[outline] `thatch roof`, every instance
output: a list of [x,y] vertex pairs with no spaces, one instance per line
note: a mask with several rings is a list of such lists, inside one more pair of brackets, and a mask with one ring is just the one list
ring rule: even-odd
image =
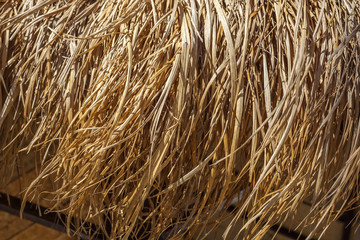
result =
[[227,216],[227,206],[241,193],[234,212],[235,216],[224,235],[229,234],[235,221],[244,221],[242,234],[259,239],[273,223],[281,222],[294,211],[304,198],[312,197],[312,213],[303,221],[314,224],[313,234],[323,231],[318,226],[330,222],[355,204],[359,198],[360,143],[360,2],[355,0],[327,1],[286,1],[152,0],[146,1],[32,0],[17,1],[0,1],[0,172],[19,163],[19,154],[36,152],[41,169],[37,177],[27,189],[24,200],[40,194],[42,183],[53,177],[53,187],[49,190],[54,210],[80,219],[78,229],[83,221],[92,222],[104,230],[106,223],[111,225],[108,237],[131,237],[157,239],[165,230],[174,229],[170,236],[187,238],[200,233],[204,226]]

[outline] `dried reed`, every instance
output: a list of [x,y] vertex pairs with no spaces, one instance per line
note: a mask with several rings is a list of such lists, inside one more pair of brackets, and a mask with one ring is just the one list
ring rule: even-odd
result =
[[[133,0],[91,0],[10,0],[0,2],[0,150],[0,167],[3,172],[14,166],[22,152],[38,152],[41,168],[38,176],[27,189],[24,199],[32,197],[41,198],[41,186],[51,175],[55,177],[53,189],[49,191],[53,210],[78,218],[77,229],[94,233],[82,228],[84,220],[93,222],[111,238],[157,239],[165,230],[173,239],[196,237],[217,217],[217,222],[229,215],[226,211],[232,200],[241,193],[233,219],[224,235],[237,231],[247,237],[260,239],[272,224],[283,222],[305,198],[312,197],[312,212],[303,221],[313,225],[312,235],[323,232],[322,224],[328,224],[359,200],[360,145],[360,4],[358,0],[239,1],[199,0]],[[238,221],[244,221],[243,229],[231,228]]]

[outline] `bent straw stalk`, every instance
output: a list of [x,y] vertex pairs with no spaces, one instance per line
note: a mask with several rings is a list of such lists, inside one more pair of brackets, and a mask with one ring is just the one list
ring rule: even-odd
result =
[[[327,1],[300,0],[296,1],[163,0],[135,1],[122,0],[108,1],[71,0],[67,1],[44,0],[0,1],[0,125],[1,137],[0,168],[3,183],[7,181],[4,173],[17,166],[21,154],[36,153],[36,164],[41,164],[38,176],[26,189],[23,199],[40,199],[46,193],[52,210],[78,219],[76,228],[90,235],[95,233],[83,227],[84,222],[92,222],[110,238],[158,239],[166,230],[173,239],[200,237],[206,226],[215,226],[229,215],[226,210],[234,198],[238,197],[232,220],[223,237],[235,232],[238,238],[260,239],[273,224],[284,222],[305,198],[312,197],[312,210],[302,221],[313,226],[309,238],[320,233],[343,212],[356,205],[359,199],[360,147],[360,2],[355,0]],[[43,190],[45,181],[54,181],[50,189]],[[243,222],[242,230],[232,227],[239,221]]]

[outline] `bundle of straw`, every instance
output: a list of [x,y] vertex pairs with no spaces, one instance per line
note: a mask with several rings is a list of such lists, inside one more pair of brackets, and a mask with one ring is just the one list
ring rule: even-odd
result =
[[[78,219],[77,229],[93,234],[83,223],[91,222],[111,238],[156,239],[165,232],[174,239],[196,237],[216,218],[217,223],[229,214],[226,210],[234,198],[238,199],[231,224],[224,233],[224,238],[232,231],[237,231],[246,237],[260,239],[274,223],[281,223],[294,212],[305,198],[312,197],[312,212],[304,219],[304,223],[315,223],[309,238],[324,231],[320,226],[329,224],[359,200],[360,144],[360,2],[356,0],[298,0],[294,1],[234,0],[147,0],[91,0],[10,0],[0,2],[0,150],[0,168],[2,173],[18,163],[20,153],[36,152],[41,169],[38,176],[26,190],[24,200],[34,197],[46,180],[54,176],[53,188],[49,192],[53,210]],[[245,221],[242,229],[231,228],[238,221]]]

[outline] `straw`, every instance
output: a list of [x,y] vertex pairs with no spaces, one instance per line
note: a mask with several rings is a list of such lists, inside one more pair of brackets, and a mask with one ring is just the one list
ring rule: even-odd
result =
[[[201,237],[206,225],[216,226],[230,215],[232,220],[223,235],[224,239],[234,235],[239,238],[260,239],[272,225],[284,222],[307,197],[312,199],[312,212],[303,220],[305,224],[314,223],[309,239],[322,234],[327,226],[344,212],[356,205],[359,198],[360,136],[360,4],[359,0],[327,1],[283,1],[154,0],[144,1],[26,0],[22,1],[0,1],[0,175],[3,186],[7,181],[5,172],[17,165],[19,154],[36,152],[39,156],[34,164],[40,164],[39,174],[24,191],[23,200],[40,199],[42,191],[52,203],[52,210],[79,219],[76,227],[90,235],[96,234],[83,227],[85,222],[92,222],[110,238],[158,239],[164,232],[172,239]],[[226,211],[233,200],[242,192],[232,216]],[[54,179],[51,189],[44,189],[44,182]],[[240,220],[244,223],[242,229],[233,228]]]

